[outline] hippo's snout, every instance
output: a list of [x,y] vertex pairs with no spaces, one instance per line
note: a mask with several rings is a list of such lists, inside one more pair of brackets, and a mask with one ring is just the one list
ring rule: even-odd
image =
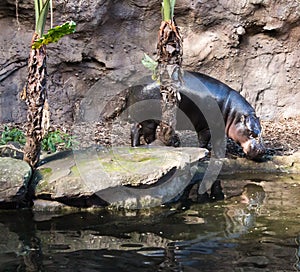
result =
[[242,144],[243,150],[247,156],[248,157],[253,160],[260,159],[265,153],[266,149],[262,141],[261,135],[256,138],[251,138]]

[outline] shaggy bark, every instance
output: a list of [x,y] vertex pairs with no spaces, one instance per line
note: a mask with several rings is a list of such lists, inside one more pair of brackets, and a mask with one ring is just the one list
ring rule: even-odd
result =
[[159,39],[157,47],[158,57],[158,63],[159,79],[161,84],[160,87],[161,97],[162,119],[160,123],[160,130],[157,137],[166,145],[179,146],[179,141],[177,135],[175,134],[176,122],[176,109],[180,100],[179,89],[182,83],[182,71],[181,67],[182,61],[182,40],[180,36],[179,31],[174,21],[163,21],[160,28],[159,35]]
[[[27,120],[25,133],[27,137],[24,149],[24,161],[28,162],[31,167],[35,168],[39,160],[41,148],[41,142],[49,127],[49,109],[47,99],[47,94],[46,85],[47,81],[46,60],[46,47],[43,46],[38,49],[31,49],[28,64],[28,77],[26,86],[23,91],[21,98],[25,101],[28,108],[27,111]],[[32,44],[39,36],[35,33],[32,40]]]

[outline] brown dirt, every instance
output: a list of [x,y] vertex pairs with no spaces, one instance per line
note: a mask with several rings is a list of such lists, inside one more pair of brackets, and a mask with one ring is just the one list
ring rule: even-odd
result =
[[283,119],[276,121],[262,121],[264,142],[267,148],[274,150],[275,154],[282,155],[290,155],[299,150],[300,150],[300,116],[294,118]]
[[[130,125],[124,122],[123,123],[105,124],[101,123],[85,124],[76,124],[76,126],[66,124],[53,126],[52,129],[59,129],[70,134],[75,136],[80,143],[81,148],[93,145],[102,145],[106,146],[115,145],[130,145]],[[291,118],[274,121],[262,121],[264,143],[267,149],[267,155],[290,155],[300,150],[300,116],[295,118]],[[229,156],[243,156],[241,149],[236,144],[229,140],[227,147]],[[18,127],[22,129],[20,124],[0,124],[0,134],[3,129],[4,125],[11,127]],[[185,145],[189,144],[191,141],[183,138],[192,137],[191,134],[181,133],[182,138],[186,141]],[[196,146],[194,142],[192,146]]]

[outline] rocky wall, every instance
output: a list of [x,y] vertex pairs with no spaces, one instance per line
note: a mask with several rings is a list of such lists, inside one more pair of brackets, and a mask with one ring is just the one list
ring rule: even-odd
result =
[[[255,108],[262,118],[272,120],[279,118],[300,115],[300,70],[300,51],[299,47],[300,31],[300,1],[290,0],[209,0],[195,1],[177,0],[175,15],[184,39],[184,68],[202,72],[221,80],[242,93]],[[154,58],[158,29],[161,21],[160,8],[160,1],[104,0],[77,1],[65,0],[54,0],[54,23],[59,24],[72,19],[78,24],[76,33],[64,38],[57,43],[47,47],[48,53],[49,95],[52,123],[74,122],[74,115],[81,110],[82,101],[93,106],[110,98],[125,84],[134,84],[136,78],[149,72],[140,64],[144,51]],[[0,5],[0,121],[23,123],[26,118],[26,107],[17,95],[25,85],[29,47],[34,27],[34,16],[33,1],[25,0],[1,0]]]

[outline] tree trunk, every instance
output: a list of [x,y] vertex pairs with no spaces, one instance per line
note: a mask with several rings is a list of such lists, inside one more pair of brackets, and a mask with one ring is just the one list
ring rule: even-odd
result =
[[[46,46],[42,46],[38,49],[31,49],[28,62],[28,76],[27,83],[22,95],[22,99],[26,102],[28,108],[27,111],[27,121],[25,130],[26,138],[26,143],[24,149],[24,161],[28,162],[32,168],[35,168],[39,160],[41,148],[41,142],[49,126],[49,109],[47,101],[47,95],[46,84],[47,80],[46,61]],[[34,42],[38,38],[38,34],[35,33],[31,42]]]
[[168,146],[178,146],[180,143],[175,131],[176,125],[176,112],[180,97],[179,90],[182,83],[182,41],[178,29],[174,20],[163,21],[160,28],[159,35],[159,39],[157,47],[158,57],[158,66],[161,97],[162,119],[160,123],[160,130],[158,134],[158,139]]

